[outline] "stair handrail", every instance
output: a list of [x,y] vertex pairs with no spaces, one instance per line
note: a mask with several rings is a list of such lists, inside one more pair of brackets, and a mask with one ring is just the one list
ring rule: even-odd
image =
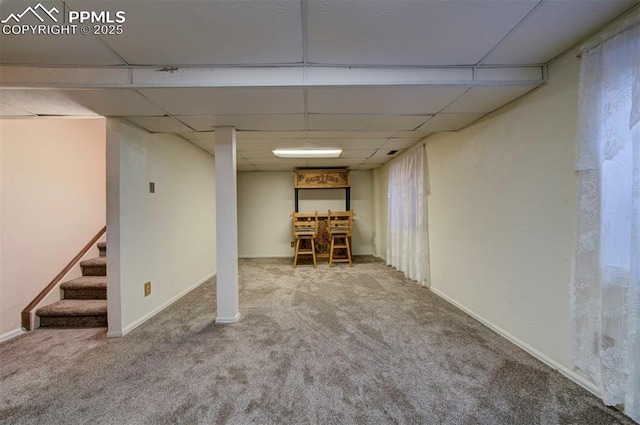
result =
[[58,284],[65,276],[82,258],[96,243],[106,232],[106,225],[80,250],[80,251],[54,278],[23,310],[21,314],[22,323],[22,327],[27,330],[31,330],[31,314],[37,306]]

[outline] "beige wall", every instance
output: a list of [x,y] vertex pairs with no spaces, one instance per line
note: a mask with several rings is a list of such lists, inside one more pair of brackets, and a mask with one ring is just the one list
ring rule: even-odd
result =
[[460,132],[437,134],[426,139],[429,165],[431,195],[428,199],[432,289],[561,371],[584,384],[571,365],[569,289],[576,227],[577,201],[577,176],[573,169],[577,114],[579,63],[575,52],[571,52],[549,66],[549,83],[527,96],[499,110],[480,122]]
[[[290,244],[292,239],[290,215],[294,208],[293,172],[238,172],[238,235],[239,245],[238,249],[240,257],[286,257],[294,255]],[[373,231],[373,192],[372,173],[368,171],[351,171],[351,207],[356,213],[354,224],[353,251],[356,255],[372,255]],[[344,190],[300,190],[299,211],[326,211],[330,209],[344,210]]]
[[0,120],[0,337],[19,329],[21,325],[20,312],[67,264],[105,224],[105,119],[24,119],[20,120]]
[[[110,199],[108,207],[109,273],[108,279],[109,315],[109,335],[116,336],[128,332],[213,275],[216,269],[215,226],[215,186],[214,157],[174,134],[151,134],[115,120],[109,120],[108,143],[108,180]],[[143,294],[143,284],[151,280],[152,294],[146,298]],[[149,182],[155,182],[155,193],[149,193]],[[112,236],[119,232],[119,240]],[[118,312],[118,299],[121,304]]]

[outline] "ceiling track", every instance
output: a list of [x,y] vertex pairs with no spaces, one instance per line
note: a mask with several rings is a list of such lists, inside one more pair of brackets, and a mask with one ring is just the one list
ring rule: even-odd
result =
[[546,83],[546,66],[484,66],[426,67],[361,68],[355,67],[321,67],[303,68],[297,67],[175,68],[162,72],[152,68],[112,68],[23,67],[2,65],[0,69],[0,88],[116,88],[213,87],[356,87],[405,86],[454,86],[477,87],[510,86],[536,86]]

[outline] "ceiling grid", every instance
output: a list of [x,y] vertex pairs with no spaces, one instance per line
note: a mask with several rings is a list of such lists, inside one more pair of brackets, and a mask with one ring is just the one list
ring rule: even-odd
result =
[[[638,6],[640,0],[504,0],[429,2],[314,0],[264,0],[259,2],[195,1],[166,0],[149,7],[145,2],[72,0],[39,0],[47,10],[85,10],[126,11],[122,35],[54,36],[0,34],[0,118],[40,116],[119,116],[151,132],[173,132],[210,153],[215,151],[215,126],[230,125],[237,128],[238,170],[284,171],[306,166],[338,166],[369,170],[393,158],[387,152],[397,150],[396,156],[436,131],[457,131],[547,82],[546,64],[617,17]],[[342,148],[342,158],[322,160],[281,160],[270,154],[273,148],[306,148]],[[1,0],[0,19],[24,11],[24,0]]]

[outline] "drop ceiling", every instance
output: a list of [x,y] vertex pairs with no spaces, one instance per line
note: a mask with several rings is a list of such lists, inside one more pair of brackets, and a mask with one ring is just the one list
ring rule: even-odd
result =
[[[413,0],[297,0],[227,1],[165,0],[147,1],[1,0],[0,17],[3,21],[41,3],[47,11],[55,7],[59,18],[66,18],[69,11],[125,11],[126,18],[120,35],[0,35],[0,117],[77,116],[120,117],[151,132],[173,132],[209,152],[215,152],[215,126],[237,127],[238,170],[290,170],[296,167],[346,167],[365,170],[378,167],[435,132],[456,131],[544,84],[548,78],[546,64],[639,4],[640,0]],[[342,157],[335,159],[278,159],[271,154],[272,148],[343,148]],[[39,24],[29,12],[20,17],[20,24]]]

